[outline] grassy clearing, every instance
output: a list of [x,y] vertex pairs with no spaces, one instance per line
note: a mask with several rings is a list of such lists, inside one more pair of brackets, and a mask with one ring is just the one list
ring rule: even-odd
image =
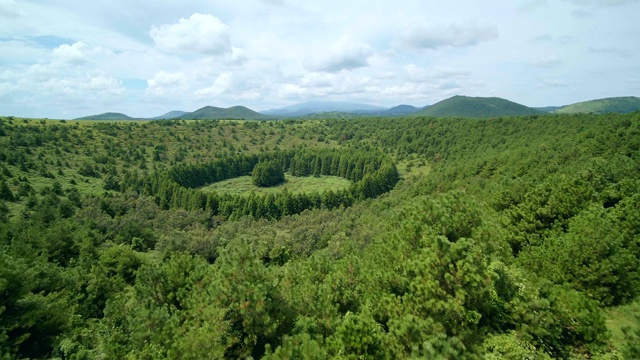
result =
[[623,328],[628,327],[634,329],[640,328],[640,320],[636,317],[640,316],[640,301],[636,301],[636,302],[610,309],[606,312],[606,325],[611,334],[611,340],[614,345],[618,346],[624,342],[624,334],[622,330]]
[[422,177],[427,176],[431,168],[430,164],[426,161],[407,160],[399,162],[396,166],[398,170],[399,176],[404,179],[410,179],[414,181]]
[[211,184],[202,188],[201,190],[221,193],[225,193],[233,195],[249,195],[252,191],[259,195],[263,195],[271,193],[275,194],[281,192],[286,188],[288,192],[295,193],[323,192],[330,190],[335,191],[347,188],[352,184],[349,180],[339,177],[334,176],[306,177],[297,177],[286,174],[284,183],[273,187],[265,188],[260,188],[254,185],[250,176],[239,177]]

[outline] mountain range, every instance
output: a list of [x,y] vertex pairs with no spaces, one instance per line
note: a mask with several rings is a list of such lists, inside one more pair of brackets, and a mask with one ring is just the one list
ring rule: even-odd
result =
[[383,111],[387,110],[386,108],[367,104],[343,102],[334,102],[317,101],[313,102],[305,102],[288,106],[281,108],[267,110],[262,112],[263,114],[275,116],[294,117],[298,117],[316,113],[331,112],[369,113],[370,112]]
[[631,96],[607,98],[588,101],[562,106],[552,106],[533,108],[498,97],[480,97],[454,96],[436,103],[419,108],[414,106],[404,104],[389,108],[385,108],[368,104],[343,102],[306,102],[280,108],[257,112],[243,106],[236,106],[225,108],[206,106],[192,112],[179,111],[175,110],[159,116],[146,118],[134,118],[122,113],[110,112],[78,118],[75,120],[151,120],[174,119],[232,119],[263,120],[296,117],[321,117],[325,115],[329,117],[378,116],[413,116],[486,118],[492,117],[529,115],[549,113],[626,113],[640,110],[640,98]]

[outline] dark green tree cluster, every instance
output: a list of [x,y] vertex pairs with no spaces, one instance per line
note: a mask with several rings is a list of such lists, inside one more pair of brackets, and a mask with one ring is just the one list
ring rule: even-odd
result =
[[282,164],[274,160],[264,161],[257,163],[252,172],[252,183],[259,187],[269,187],[281,184],[285,181],[285,176]]
[[[236,219],[243,216],[251,216],[257,218],[279,219],[284,216],[301,213],[306,210],[321,208],[331,209],[351,206],[354,201],[376,197],[392,189],[399,179],[396,167],[389,159],[380,154],[367,154],[356,152],[346,152],[331,150],[299,150],[232,157],[228,157],[207,163],[181,166],[145,177],[129,172],[124,175],[122,183],[118,184],[122,191],[133,190],[145,196],[153,196],[162,209],[181,208],[192,210],[205,210],[228,219]],[[206,193],[193,187],[234,177],[250,175],[253,169],[260,163],[274,163],[281,169],[293,167],[294,171],[303,167],[307,168],[315,164],[320,168],[325,168],[326,172],[320,174],[347,177],[355,181],[349,189],[319,193],[291,194],[285,189],[276,195],[256,196],[235,196],[226,194]]]

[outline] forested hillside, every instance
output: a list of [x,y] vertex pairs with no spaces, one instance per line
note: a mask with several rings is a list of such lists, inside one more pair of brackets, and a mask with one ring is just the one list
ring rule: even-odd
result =
[[517,116],[541,114],[542,112],[538,110],[504,99],[496,97],[480,97],[458,96],[454,96],[422,109],[417,114],[425,116],[442,117],[486,118],[509,116]]
[[[640,359],[640,301],[640,112],[628,114],[538,115],[484,119],[414,117],[253,121],[185,120],[101,122],[1,119],[0,134],[0,358],[124,359],[315,358],[570,359]],[[207,190],[208,185],[242,176],[268,177],[273,173],[299,177],[344,178],[350,185],[340,190],[290,191],[285,180],[282,192],[234,194]]]
[[610,113],[631,113],[640,110],[640,98],[631,96],[629,97],[618,97],[599,99],[576,103],[561,107],[553,112],[564,114],[583,113],[593,113],[597,114]]

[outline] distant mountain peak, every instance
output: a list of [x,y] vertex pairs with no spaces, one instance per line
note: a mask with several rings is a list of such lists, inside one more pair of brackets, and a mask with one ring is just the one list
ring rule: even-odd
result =
[[461,95],[457,95],[441,101],[419,111],[417,114],[430,116],[445,117],[457,117],[486,118],[504,116],[515,116],[539,114],[544,112],[498,97],[473,97]]
[[628,96],[626,97],[614,97],[598,99],[580,102],[564,106],[554,111],[556,113],[628,113],[640,110],[640,98],[632,96]]
[[212,106],[205,106],[193,112],[183,114],[178,117],[181,119],[190,119],[194,120],[201,119],[245,119],[249,120],[268,119],[269,117],[254,111],[244,106],[237,105],[227,108],[223,108]]
[[188,112],[183,111],[173,110],[162,115],[151,118],[155,120],[160,120],[173,119],[177,118],[187,113]]
[[123,113],[111,112],[107,112],[101,114],[93,115],[77,118],[74,120],[131,120],[135,119]]
[[333,112],[369,112],[382,111],[387,110],[383,107],[361,103],[330,101],[308,101],[280,108],[272,109],[263,111],[262,113],[277,116],[303,116],[316,113]]

